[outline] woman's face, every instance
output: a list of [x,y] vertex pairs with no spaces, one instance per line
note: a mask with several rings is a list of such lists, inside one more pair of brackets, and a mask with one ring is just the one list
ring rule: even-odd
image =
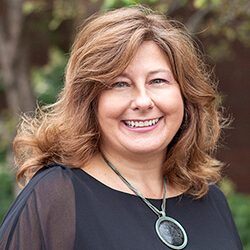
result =
[[168,58],[164,52],[152,41],[145,41],[139,48],[133,59],[123,73],[115,78],[111,83],[111,88],[103,91],[100,95],[98,103],[97,116],[101,132],[101,148],[105,151],[116,154],[141,154],[156,153],[165,154],[168,145],[178,130],[182,122],[184,110],[183,101],[178,83],[174,79]]

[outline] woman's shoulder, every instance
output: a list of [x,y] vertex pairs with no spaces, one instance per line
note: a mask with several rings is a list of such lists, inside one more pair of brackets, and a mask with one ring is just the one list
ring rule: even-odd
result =
[[216,184],[209,184],[208,188],[209,186],[208,194],[211,195],[221,196],[225,197],[222,191],[218,185]]
[[40,169],[32,178],[29,182],[21,191],[15,200],[12,204],[4,219],[12,217],[13,218],[20,215],[24,209],[35,204],[36,207],[39,208],[47,207],[52,207],[57,204],[62,204],[65,199],[73,199],[70,197],[74,197],[74,188],[72,182],[72,170],[65,166],[57,164],[51,164]]
[[37,194],[44,194],[48,193],[52,194],[52,192],[56,194],[60,194],[62,189],[66,190],[66,186],[68,188],[73,185],[72,182],[73,170],[70,168],[66,166],[58,164],[51,164],[46,166],[45,166],[38,170],[36,173],[21,191],[16,200],[16,201],[20,199],[19,196],[23,200],[25,200],[35,192]]
[[209,187],[209,188],[208,192],[206,196],[209,198],[217,201],[226,202],[226,198],[225,195],[218,185],[214,184],[210,184]]
[[66,188],[73,185],[72,182],[74,173],[72,168],[59,164],[49,164],[51,165],[47,165],[42,168],[35,174],[27,185],[24,189],[28,189],[29,190],[39,192],[37,191],[46,192],[57,192],[58,194],[58,190],[65,190],[62,192],[65,192]]
[[[0,247],[10,244],[21,244],[21,249],[36,249],[25,245],[28,241],[29,234],[23,234],[23,232],[32,232],[32,235],[36,238],[35,242],[41,242],[41,246],[46,242],[57,243],[61,246],[53,249],[72,249],[63,247],[59,244],[61,240],[51,242],[49,238],[44,241],[44,237],[50,238],[52,232],[54,236],[51,239],[58,237],[61,239],[66,239],[71,245],[73,237],[68,239],[66,235],[74,235],[75,207],[75,203],[74,188],[72,182],[72,169],[59,165],[50,165],[39,170],[21,192],[13,203],[5,217],[0,228]],[[70,233],[66,234],[64,229],[65,225]]]
[[[216,185],[210,185],[209,187],[209,191],[207,195],[208,199],[209,202],[212,207],[212,211],[221,217],[229,230],[230,230],[232,238],[234,238],[235,239],[237,243],[239,248],[237,249],[242,249],[241,241],[240,240],[235,223],[234,222],[230,208],[226,197],[220,188]],[[211,209],[210,212],[211,214]]]
[[64,181],[70,179],[68,178],[72,178],[73,173],[73,169],[67,166],[60,164],[54,163],[45,166],[38,170],[34,176],[32,178],[28,184],[29,185],[36,185],[40,183],[47,182],[51,183],[49,182],[52,180],[56,182],[57,181]]
[[212,207],[224,217],[228,217],[227,216],[231,217],[231,212],[228,204],[227,199],[225,195],[218,185],[212,184],[210,185],[209,186],[209,190],[205,198]]

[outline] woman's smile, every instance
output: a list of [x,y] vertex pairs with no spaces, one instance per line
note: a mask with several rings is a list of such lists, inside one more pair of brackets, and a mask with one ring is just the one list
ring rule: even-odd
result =
[[134,129],[141,128],[146,128],[155,126],[159,121],[162,117],[158,117],[160,118],[144,119],[145,120],[141,119],[125,120],[122,121],[127,127],[132,128],[136,128]]

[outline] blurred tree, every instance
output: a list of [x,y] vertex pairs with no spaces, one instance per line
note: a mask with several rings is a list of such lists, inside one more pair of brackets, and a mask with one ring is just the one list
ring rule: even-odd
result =
[[2,92],[3,90],[8,110],[15,116],[21,111],[23,112],[33,110],[35,106],[35,97],[30,77],[31,75],[31,69],[34,65],[41,66],[47,63],[49,50],[51,46],[59,46],[61,49],[68,50],[72,32],[74,28],[77,19],[86,17],[87,13],[92,13],[98,10],[100,6],[99,1],[84,1],[76,0],[72,1],[60,0],[0,0],[0,63]]
[[233,43],[237,42],[241,43],[245,46],[250,46],[250,0],[142,0],[144,1],[136,0],[105,0],[102,7],[105,9],[118,8],[118,7],[127,6],[134,4],[144,4],[149,6],[156,10],[157,10],[180,21],[185,24],[190,33],[195,35],[200,39],[206,41],[207,46],[206,50],[216,62],[226,57],[232,56],[232,50],[231,50]]
[[34,97],[32,92],[29,86],[29,75],[27,57],[27,48],[21,39],[22,35],[23,21],[23,15],[22,8],[23,0],[10,0],[8,1],[1,1],[1,12],[0,19],[1,17],[0,28],[0,55],[1,53],[0,62],[1,68],[2,82],[4,86],[8,107],[13,114],[17,114],[20,108],[26,110],[33,108],[34,104]]

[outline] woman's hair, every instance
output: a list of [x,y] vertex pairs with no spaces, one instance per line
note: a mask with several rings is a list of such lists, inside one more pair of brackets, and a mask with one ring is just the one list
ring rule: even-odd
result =
[[18,167],[17,180],[26,182],[43,166],[54,162],[73,167],[81,167],[88,162],[99,149],[100,133],[96,115],[98,97],[102,90],[107,88],[108,83],[124,71],[137,51],[142,42],[147,40],[154,41],[166,54],[170,61],[174,77],[179,84],[184,102],[185,114],[181,127],[168,147],[164,169],[164,173],[170,182],[175,185],[183,191],[196,197],[200,197],[207,193],[209,183],[218,181],[222,164],[213,157],[220,133],[224,123],[220,111],[220,99],[216,89],[216,86],[202,60],[200,54],[185,28],[176,21],[168,20],[164,15],[158,14],[149,9],[139,6],[123,8],[96,15],[87,20],[76,37],[66,70],[65,85],[58,98],[57,103],[37,109],[34,117],[23,115],[14,143],[15,160]]

